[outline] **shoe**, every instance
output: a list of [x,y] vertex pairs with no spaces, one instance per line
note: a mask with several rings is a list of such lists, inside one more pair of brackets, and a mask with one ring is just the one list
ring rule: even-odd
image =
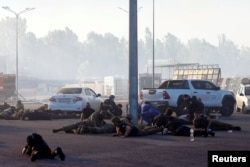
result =
[[168,131],[168,129],[166,128],[164,128],[162,133],[163,135],[167,135]]
[[207,130],[204,130],[203,133],[204,137],[208,137],[208,133]]
[[77,129],[73,129],[72,132],[76,134],[79,134],[79,130]]
[[241,127],[237,126],[232,129],[236,131],[241,131]]
[[65,159],[65,155],[60,147],[57,147],[56,152],[58,153],[56,154],[60,156],[59,157],[61,160],[62,161],[66,160]]
[[213,137],[215,136],[215,132],[214,132],[211,131],[207,133]]
[[38,159],[38,151],[33,150],[31,154],[31,161],[33,162]]
[[51,130],[54,132],[52,133],[56,133],[60,131],[56,129],[55,129]]

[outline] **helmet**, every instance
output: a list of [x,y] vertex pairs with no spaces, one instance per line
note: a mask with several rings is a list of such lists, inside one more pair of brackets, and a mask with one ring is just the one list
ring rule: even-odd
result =
[[122,104],[118,103],[120,104],[117,104],[118,107],[122,108]]
[[115,96],[114,95],[110,95],[109,98],[110,99],[115,99]]

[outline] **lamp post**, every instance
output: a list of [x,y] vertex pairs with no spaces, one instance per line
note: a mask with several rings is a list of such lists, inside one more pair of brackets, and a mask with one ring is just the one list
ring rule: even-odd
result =
[[12,13],[16,16],[16,87],[17,99],[19,99],[18,86],[18,82],[19,78],[18,73],[18,23],[19,17],[22,13],[30,11],[36,8],[26,8],[26,9],[19,12],[18,13],[14,11],[7,6],[5,6],[3,7],[2,8]]

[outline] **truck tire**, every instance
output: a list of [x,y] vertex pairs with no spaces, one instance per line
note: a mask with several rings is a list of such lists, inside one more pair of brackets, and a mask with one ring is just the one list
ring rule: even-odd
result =
[[235,104],[236,102],[233,97],[229,96],[228,96],[224,97],[224,98],[222,102],[222,106],[220,110],[222,116],[231,116],[233,113],[235,109]]

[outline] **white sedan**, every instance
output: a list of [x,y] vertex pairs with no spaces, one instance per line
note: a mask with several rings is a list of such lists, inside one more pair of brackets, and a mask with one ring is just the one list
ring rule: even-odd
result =
[[96,94],[92,89],[85,87],[64,87],[60,89],[59,89],[57,93],[51,97],[50,96],[48,106],[51,111],[55,111],[72,112],[81,112],[86,105],[87,102],[90,103],[91,107],[96,111],[100,110],[103,100],[100,94]]

